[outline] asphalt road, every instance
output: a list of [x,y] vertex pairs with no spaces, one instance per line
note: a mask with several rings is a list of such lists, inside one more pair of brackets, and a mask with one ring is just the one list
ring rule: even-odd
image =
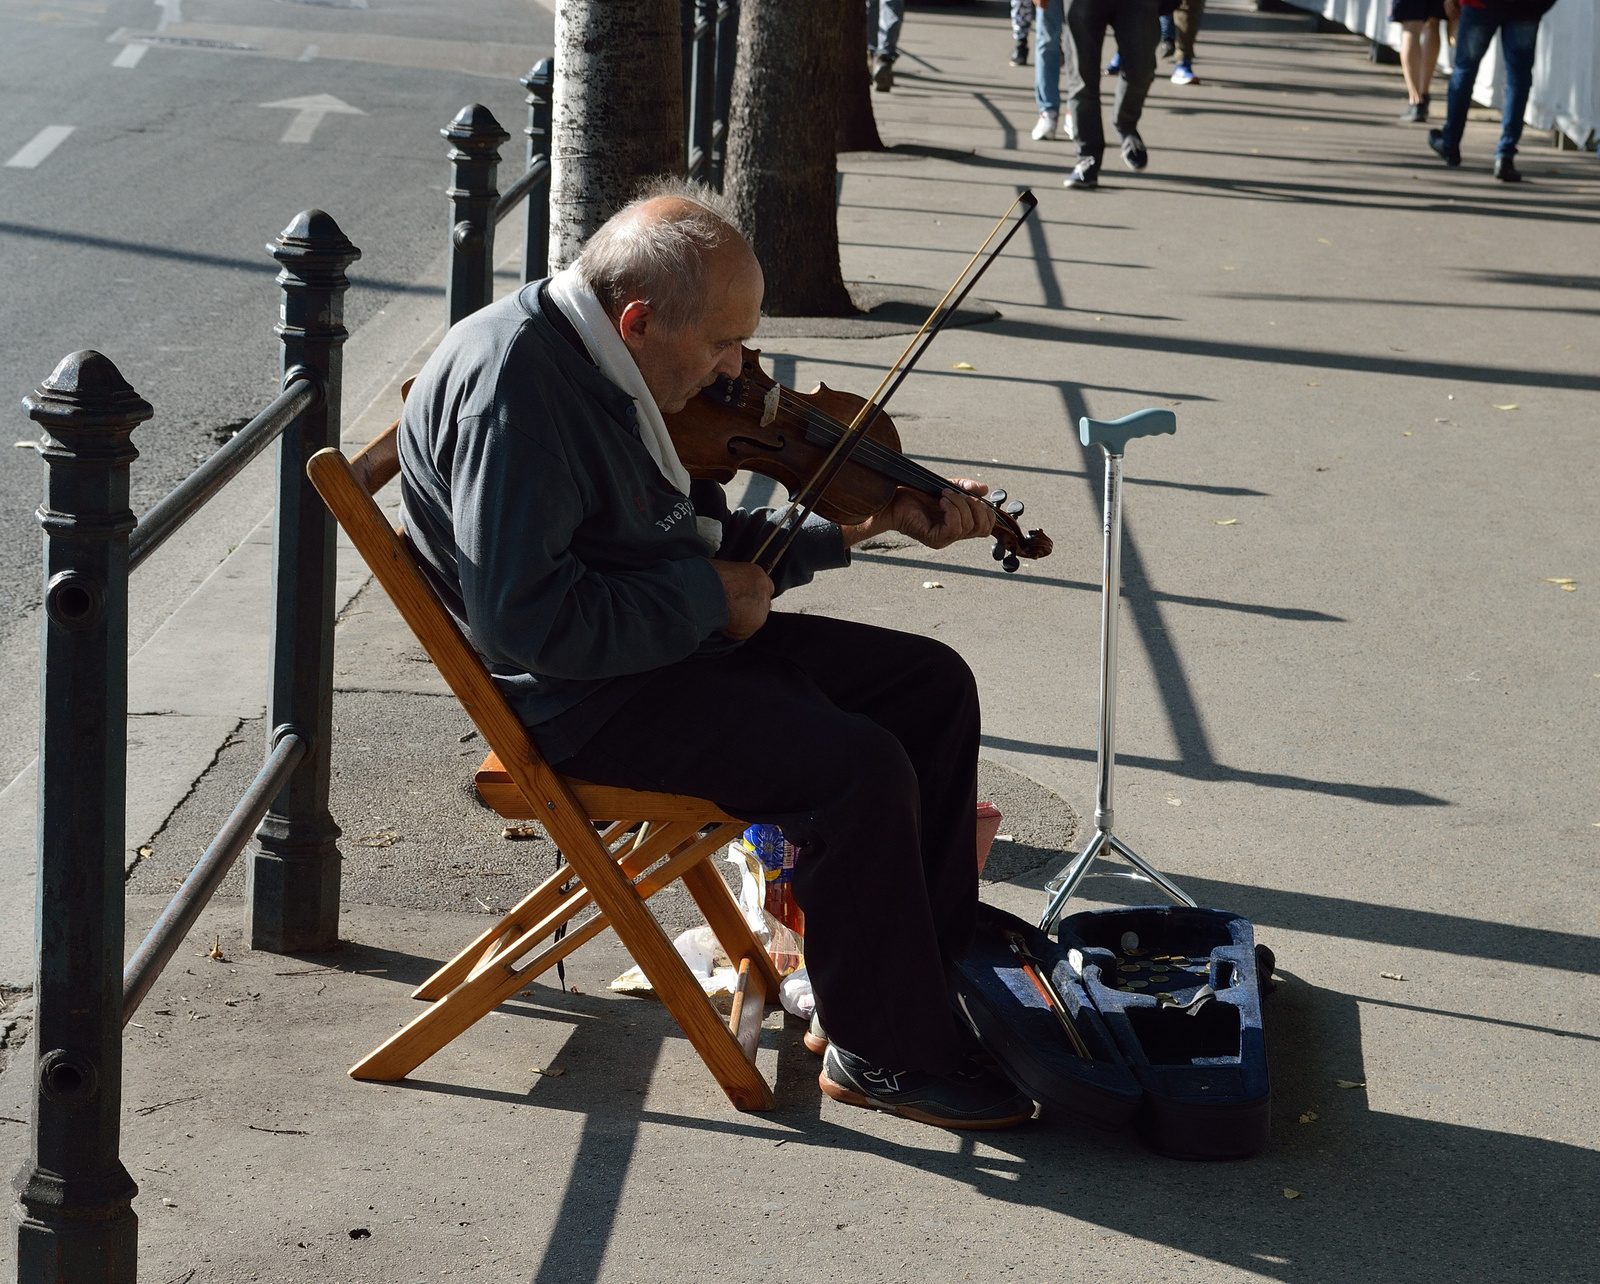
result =
[[[326,208],[363,252],[345,306],[351,331],[403,292],[431,288],[417,280],[445,246],[447,163],[438,130],[467,102],[484,101],[515,135],[505,155],[520,167],[525,106],[515,76],[551,52],[553,10],[529,0],[112,0],[0,0],[0,397],[15,441],[36,435],[17,403],[71,350],[104,350],[157,412],[134,436],[142,456],[133,468],[133,507],[142,512],[271,398],[276,388],[276,266],[263,247],[299,209]],[[10,637],[40,596],[39,539],[33,515],[43,482],[37,457],[18,449],[0,458],[0,641]],[[313,122],[280,101],[330,94],[342,104]]]

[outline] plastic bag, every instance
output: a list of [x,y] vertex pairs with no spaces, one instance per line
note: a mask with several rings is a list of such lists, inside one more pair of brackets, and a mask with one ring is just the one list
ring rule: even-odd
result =
[[785,1010],[803,1020],[809,1020],[815,1009],[815,1000],[807,970],[802,966],[784,978],[779,988],[779,999]]
[[741,882],[738,903],[752,932],[767,951],[781,977],[803,966],[803,938],[773,915],[764,903],[766,882],[764,865],[755,849],[741,839],[729,845],[724,858],[741,870]]

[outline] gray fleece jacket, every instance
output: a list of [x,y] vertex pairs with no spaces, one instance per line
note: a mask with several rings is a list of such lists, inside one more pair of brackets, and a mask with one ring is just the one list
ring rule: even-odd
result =
[[[702,515],[723,522],[722,559],[747,560],[772,526],[773,509],[729,511],[720,485],[696,481],[687,499],[667,482],[639,438],[634,400],[597,370],[576,332],[536,282],[458,323],[427,362],[406,400],[399,431],[403,526],[431,581],[550,762],[571,756],[656,670],[693,656],[716,656],[737,646],[718,631],[727,623],[727,602],[693,518]],[[802,531],[774,576],[778,591],[808,582],[817,570],[847,565],[850,559],[837,526],[813,517]]]

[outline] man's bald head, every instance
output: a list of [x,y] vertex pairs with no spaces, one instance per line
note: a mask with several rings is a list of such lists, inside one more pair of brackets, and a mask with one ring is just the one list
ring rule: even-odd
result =
[[759,263],[733,223],[720,197],[705,188],[678,180],[659,180],[612,218],[591,238],[574,266],[580,277],[595,293],[633,357],[660,410],[673,414],[718,376],[735,377],[741,369],[742,344],[758,326],[764,284]]
[[649,304],[659,325],[673,331],[699,322],[730,288],[760,274],[759,264],[736,227],[722,198],[707,187],[674,179],[659,179],[604,224],[586,244],[574,267],[615,321],[631,301]]

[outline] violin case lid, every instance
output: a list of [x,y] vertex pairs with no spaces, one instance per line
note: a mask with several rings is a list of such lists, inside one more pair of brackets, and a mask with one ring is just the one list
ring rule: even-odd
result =
[[[981,904],[974,945],[951,969],[955,1002],[979,1039],[1018,1085],[1049,1111],[1110,1128],[1133,1120],[1141,1139],[1160,1155],[1192,1159],[1244,1158],[1265,1147],[1270,1120],[1270,1091],[1263,1034],[1257,952],[1250,922],[1227,911],[1163,906],[1122,908],[1081,913],[1061,921],[1056,941],[1011,914]],[[1079,1056],[1007,941],[1008,932],[1018,935],[1045,966],[1093,1060]]]

